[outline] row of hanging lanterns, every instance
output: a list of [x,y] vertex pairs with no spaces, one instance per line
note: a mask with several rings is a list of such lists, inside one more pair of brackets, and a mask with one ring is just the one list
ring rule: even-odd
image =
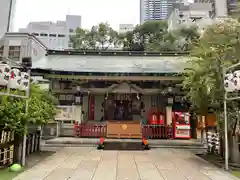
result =
[[[20,90],[25,91],[29,88],[29,80],[30,76],[27,72],[28,68],[31,68],[27,66],[31,66],[31,59],[27,58],[29,59],[22,59],[23,63],[23,68],[15,68],[10,67],[10,65],[5,62],[0,62],[0,86],[5,87],[7,87],[11,89],[16,89]],[[27,62],[28,60],[30,63],[30,64]],[[23,69],[25,70],[22,70]]]

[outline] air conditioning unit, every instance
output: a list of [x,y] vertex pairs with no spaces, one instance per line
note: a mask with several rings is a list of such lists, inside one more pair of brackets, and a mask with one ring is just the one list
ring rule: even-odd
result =
[[27,68],[31,68],[32,66],[32,58],[30,57],[23,57],[22,60],[22,66]]

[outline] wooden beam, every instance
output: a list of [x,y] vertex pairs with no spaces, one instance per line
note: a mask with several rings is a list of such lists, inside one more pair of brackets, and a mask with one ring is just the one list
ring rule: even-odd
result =
[[[104,93],[108,92],[108,88],[81,88],[81,92],[86,93],[91,92],[89,93],[98,94],[106,94]],[[145,95],[156,94],[162,93],[163,90],[159,89],[143,89],[144,91],[144,93],[141,93]],[[58,94],[58,93],[61,94],[72,94],[76,93],[76,90],[61,90],[53,89],[52,92]],[[176,92],[178,93],[175,93],[181,95],[185,93],[183,92]]]
[[45,73],[44,78],[49,79],[60,79],[77,80],[97,80],[114,81],[127,81],[125,80],[132,81],[169,81],[177,81],[185,79],[183,78],[185,77],[177,76],[91,76],[73,75],[60,75],[50,74],[46,74]]

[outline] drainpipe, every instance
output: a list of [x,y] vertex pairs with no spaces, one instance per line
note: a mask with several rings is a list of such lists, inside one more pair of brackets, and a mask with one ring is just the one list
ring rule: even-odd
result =
[[10,30],[11,20],[12,10],[13,0],[10,0],[9,12],[8,17],[7,30],[8,33]]

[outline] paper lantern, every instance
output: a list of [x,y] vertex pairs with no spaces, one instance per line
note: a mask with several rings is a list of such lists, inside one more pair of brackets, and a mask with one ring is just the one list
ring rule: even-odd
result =
[[21,72],[21,81],[19,89],[23,91],[26,91],[29,87],[29,74],[25,72]]
[[10,72],[10,77],[8,85],[10,89],[18,89],[20,88],[21,80],[21,71],[19,69],[13,68],[15,69],[11,69]]
[[7,86],[8,82],[9,82],[10,74],[10,66],[6,65],[8,64],[0,63],[0,86]]
[[227,74],[226,73],[224,82],[225,90],[228,92],[233,92],[235,90],[234,79],[234,75],[231,73]]
[[233,77],[234,89],[236,90],[240,90],[240,71],[238,71],[240,70],[236,71],[233,73]]

